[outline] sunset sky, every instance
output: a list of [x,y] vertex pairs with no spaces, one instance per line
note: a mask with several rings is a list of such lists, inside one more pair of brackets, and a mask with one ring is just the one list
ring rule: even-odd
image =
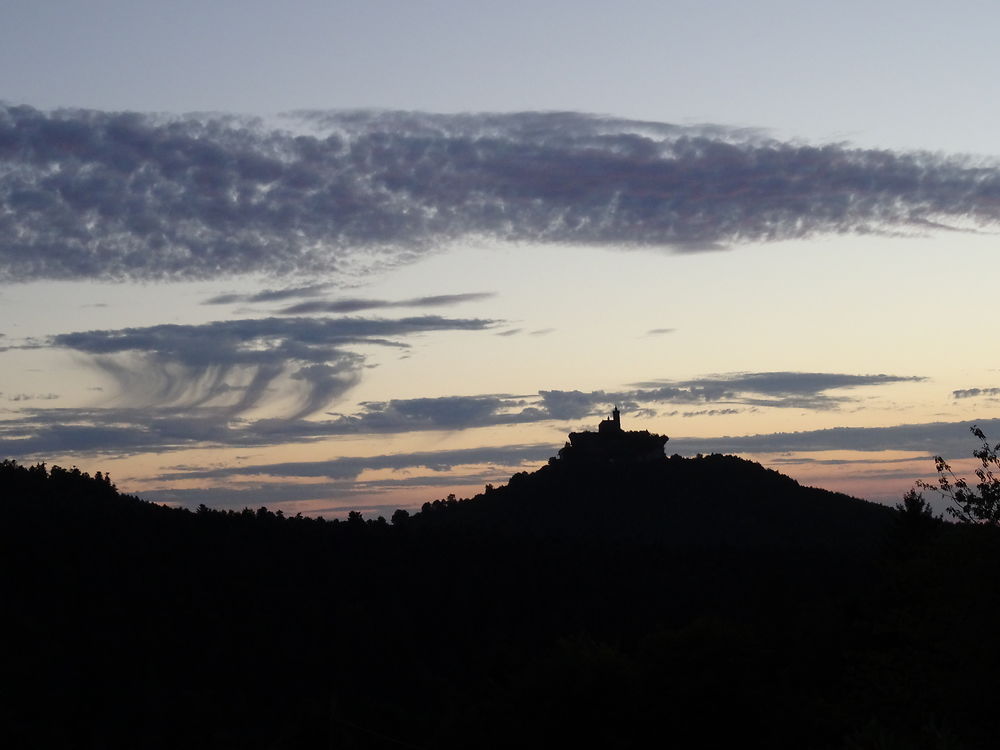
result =
[[341,515],[354,508],[375,516],[454,493],[464,497],[545,462],[574,430],[592,428],[617,403],[625,427],[668,434],[667,453],[726,452],[750,457],[807,483],[890,503],[933,470],[931,455],[970,456],[973,422],[1000,440],[998,363],[994,343],[1000,180],[1000,100],[995,95],[1000,5],[983,2],[507,2],[188,2],[12,0],[0,10],[0,457],[110,472],[119,488],[156,502]]

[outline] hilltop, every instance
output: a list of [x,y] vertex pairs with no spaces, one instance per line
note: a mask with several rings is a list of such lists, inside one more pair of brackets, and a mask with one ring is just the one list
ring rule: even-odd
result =
[[[852,548],[870,546],[882,538],[893,513],[886,507],[842,494],[804,486],[787,476],[735,456],[713,455],[687,459],[676,455],[634,464],[577,461],[566,453],[535,472],[514,474],[505,486],[489,490],[454,507],[448,521],[514,535],[529,534],[566,538],[654,543],[672,548],[753,547],[803,547]],[[424,505],[422,517],[448,506]]]

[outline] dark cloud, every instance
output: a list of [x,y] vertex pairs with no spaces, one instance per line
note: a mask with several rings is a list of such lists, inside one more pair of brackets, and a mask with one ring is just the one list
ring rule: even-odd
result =
[[[161,483],[182,480],[214,480],[212,486],[195,489],[157,489],[140,493],[143,498],[157,502],[169,502],[190,507],[203,503],[218,507],[258,507],[263,504],[274,506],[295,502],[324,500],[351,501],[349,505],[333,505],[326,511],[343,514],[348,509],[368,509],[389,516],[397,506],[391,506],[385,513],[385,506],[357,506],[358,500],[403,487],[435,489],[465,487],[504,482],[515,471],[526,465],[538,465],[556,453],[559,446],[548,444],[498,446],[360,457],[349,457],[311,462],[291,462],[205,469],[196,467],[181,466],[153,478]],[[426,470],[418,475],[359,479],[364,471],[387,469],[394,471]],[[489,465],[488,471],[460,472],[461,467]],[[324,512],[313,508],[310,513]],[[429,493],[423,500],[433,499]],[[302,480],[325,480],[320,482]]]
[[449,306],[466,302],[477,301],[493,297],[495,293],[486,292],[428,296],[398,301],[391,301],[359,298],[324,301],[312,301],[299,303],[279,310],[279,314],[349,313],[388,308],[420,308]]
[[[203,504],[218,509],[234,509],[268,507],[273,510],[285,504],[319,500],[329,500],[345,494],[350,495],[351,487],[346,483],[300,484],[287,483],[278,485],[256,485],[238,488],[223,486],[183,489],[159,489],[147,490],[137,493],[142,499],[152,502],[190,508]],[[308,515],[321,515],[320,511],[311,511]],[[336,511],[340,508],[331,508],[327,510]]]
[[[312,345],[277,338],[273,346],[303,352],[296,360],[268,355],[246,372],[239,386],[229,386],[219,373],[225,362],[240,362],[245,353],[240,348],[220,349],[226,356],[202,363],[197,326],[179,341],[194,340],[194,354],[186,354],[182,346],[169,347],[149,329],[125,329],[143,332],[138,341],[157,340],[157,346],[142,351],[155,358],[162,351],[172,351],[176,362],[192,361],[190,370],[159,375],[160,406],[122,407],[99,409],[28,409],[17,419],[0,422],[0,454],[20,457],[62,455],[72,453],[140,453],[152,450],[163,451],[200,445],[239,447],[311,442],[337,436],[392,434],[427,431],[449,431],[552,421],[578,423],[605,415],[615,403],[634,417],[652,417],[656,404],[707,405],[686,410],[684,416],[721,416],[742,408],[801,408],[834,409],[850,401],[850,395],[831,396],[827,391],[862,386],[885,385],[914,379],[905,376],[808,373],[740,373],[680,382],[652,381],[626,391],[543,390],[534,395],[493,394],[362,402],[353,414],[327,414],[328,419],[302,418],[352,384],[363,362],[323,347],[324,338],[310,331],[309,325],[339,322],[305,319],[301,334]],[[291,360],[295,367],[289,376],[310,387],[296,412],[289,417],[250,420],[234,418],[238,411],[262,398],[267,387],[285,372]],[[127,391],[143,385],[129,382],[140,375],[109,357],[97,358]],[[120,352],[123,343],[113,345],[103,334],[122,334],[126,332],[92,332],[83,339],[94,344],[89,349],[78,340],[81,351]],[[274,319],[267,319],[257,331],[269,331]],[[240,331],[249,321],[234,321]],[[707,452],[700,443],[691,452]],[[722,448],[751,452],[757,448]],[[173,326],[171,332],[189,327]]]
[[[942,455],[950,459],[970,456],[976,445],[969,431],[972,422],[947,423],[936,422],[885,427],[850,428],[846,427],[787,433],[775,433],[736,437],[702,438],[671,438],[669,445],[671,451],[688,455],[696,453],[747,453],[756,454],[794,452],[809,452],[833,450],[874,451],[895,450],[922,452],[932,455]],[[990,436],[1000,436],[1000,419],[988,419],[975,422]]]
[[37,409],[23,414],[19,419],[0,421],[0,455],[25,459],[35,457],[46,460],[54,456],[73,455],[132,455],[153,451],[162,451],[197,444],[199,433],[206,441],[214,443],[225,436],[223,430],[217,429],[208,434],[199,429],[198,420],[187,420],[174,431],[164,420],[138,410],[130,411],[117,410]]
[[268,289],[252,294],[221,294],[204,301],[202,304],[211,305],[241,303],[261,303],[279,301],[298,298],[307,298],[319,296],[324,293],[331,286],[328,284],[315,284],[306,286],[291,287],[280,289]]
[[976,388],[956,390],[952,392],[953,398],[957,400],[960,399],[982,397],[994,398],[1000,395],[1000,388],[990,387],[992,388]]
[[[372,497],[401,487],[428,488],[427,500],[435,488],[452,489],[505,481],[512,470],[527,464],[540,463],[555,452],[557,445],[533,444],[343,458],[312,462],[293,462],[214,468],[180,467],[154,478],[159,481],[196,480],[209,481],[213,485],[195,489],[165,488],[139,492],[145,499],[193,507],[200,503],[221,507],[279,506],[286,503],[330,501],[328,508],[310,507],[310,513],[344,514],[348,509],[367,509],[388,516],[397,506],[373,506]],[[839,428],[804,432],[707,439],[671,438],[668,451],[684,454],[721,452],[725,453],[766,454],[837,450],[872,452],[902,449],[927,456],[941,454],[949,460],[968,457],[976,444],[969,431],[970,422],[901,425],[881,428]],[[768,458],[769,466],[850,466],[855,475],[911,481],[918,475],[933,474],[930,463],[920,472],[920,457],[882,458],[821,458],[785,455]],[[359,479],[364,470],[429,471],[412,476]],[[984,420],[977,423],[990,435],[1000,435],[1000,420]],[[490,463],[491,470],[461,473],[461,468]]]
[[898,464],[908,464],[916,462],[926,462],[926,456],[878,459],[867,456],[860,458],[854,458],[824,459],[798,456],[794,457],[784,456],[776,456],[769,459],[768,464],[782,466],[802,465],[817,466],[868,466]]
[[610,395],[603,391],[584,392],[577,390],[571,391],[555,390],[539,391],[542,407],[549,418],[568,420],[573,419],[579,419],[593,414],[596,408],[605,406],[613,401],[617,401],[616,394]]
[[707,409],[682,412],[681,417],[688,418],[698,416],[717,416],[737,414],[743,411],[739,409],[726,408],[722,409]]
[[643,388],[622,391],[541,390],[536,396],[516,396],[501,394],[405,399],[362,403],[356,414],[335,415],[333,420],[300,424],[286,421],[263,422],[253,427],[262,439],[272,429],[274,438],[283,433],[288,439],[306,434],[313,437],[334,435],[396,433],[431,430],[452,430],[556,420],[573,421],[602,415],[617,403],[625,412],[640,413],[651,404],[714,404],[711,409],[700,410],[703,415],[715,416],[733,413],[733,405],[753,407],[835,409],[852,400],[849,395],[832,396],[827,391],[863,386],[884,385],[921,379],[907,376],[777,372],[773,373],[739,373],[679,382],[652,381]]
[[[301,418],[305,405],[292,417],[247,420],[234,418],[234,407],[206,405],[205,401],[182,405],[72,409],[24,409],[18,418],[0,421],[0,454],[24,458],[76,454],[134,455],[151,451],[162,452],[198,446],[259,447],[283,444],[311,442],[337,436],[384,434],[427,431],[455,431],[480,427],[544,421],[553,418],[543,409],[527,405],[524,398],[501,396],[474,396],[408,399],[363,403],[357,413],[323,420]],[[250,399],[242,391],[235,393],[242,400]]]
[[[264,506],[274,509],[287,504],[309,502],[308,510],[303,514],[345,517],[350,510],[358,510],[368,517],[384,516],[388,519],[398,507],[418,508],[425,502],[463,487],[473,486],[479,489],[486,483],[499,483],[510,477],[501,472],[418,477],[372,481],[344,481],[313,483],[283,482],[259,483],[236,487],[230,485],[185,489],[163,489],[145,490],[136,494],[148,501],[194,508],[201,504],[217,508],[257,508]],[[427,489],[427,495],[409,505],[397,503],[389,505],[372,503],[378,496],[404,487]]]
[[496,321],[423,316],[396,319],[356,318],[323,319],[301,318],[270,318],[220,321],[197,325],[170,325],[70,333],[53,336],[50,345],[67,348],[91,357],[91,363],[115,381],[121,394],[131,403],[148,406],[165,406],[188,410],[203,406],[224,406],[232,417],[259,405],[281,378],[287,377],[291,385],[299,385],[300,401],[291,418],[299,419],[322,409],[357,383],[366,358],[344,347],[359,344],[407,347],[395,338],[433,331],[482,330],[493,326]]
[[239,273],[303,274],[359,270],[409,261],[443,244],[466,238],[700,250],[747,242],[804,237],[821,233],[930,231],[943,226],[992,225],[1000,218],[1000,168],[955,157],[779,142],[752,131],[707,126],[685,127],[566,113],[436,115],[392,112],[299,113],[286,121],[294,132],[267,128],[259,121],[226,116],[186,118],[73,110],[46,112],[22,106],[0,106],[0,279],[79,278],[123,279],[206,278]]
[[291,419],[302,419],[322,409],[360,381],[360,369],[358,365],[363,359],[342,358],[334,364],[313,364],[301,367],[289,376],[294,380],[304,381],[308,386],[307,394],[296,412],[291,415]]
[[861,375],[836,373],[795,372],[784,371],[782,372],[736,373],[690,381],[692,385],[712,385],[724,383],[735,389],[770,395],[808,395],[835,389],[860,387],[902,382],[924,380],[920,377],[908,376],[904,377],[881,374],[871,374]]
[[637,384],[640,388],[625,395],[639,400],[676,403],[693,402],[723,402],[752,406],[825,410],[836,409],[854,399],[847,395],[831,395],[829,391],[921,381],[924,377],[877,374],[860,375],[835,373],[785,372],[776,372],[723,374],[681,382],[655,381]]
[[[866,386],[876,386],[924,379],[920,377],[885,375],[859,375],[831,373],[787,372],[725,374],[683,381],[648,381],[635,384],[634,389],[619,391],[539,391],[545,409],[553,418],[576,419],[592,415],[606,409],[612,403],[630,410],[639,410],[643,404],[669,403],[674,404],[717,403],[761,407],[818,409],[823,410],[835,409],[853,400],[848,394],[832,395],[828,392]],[[707,416],[733,413],[725,408],[696,412]]]
[[432,398],[398,399],[382,402],[361,403],[362,410],[357,414],[341,416],[322,427],[329,434],[355,434],[404,432],[430,430],[457,430],[488,426],[538,421],[552,417],[537,409],[525,406],[525,399],[496,395],[456,396]]
[[662,335],[675,332],[676,329],[672,328],[654,328],[656,329],[651,329],[646,332],[647,337],[648,336]]
[[555,454],[559,447],[545,444],[484,447],[440,451],[341,458],[311,462],[294,462],[189,470],[182,467],[179,471],[160,475],[154,479],[165,480],[219,478],[241,475],[263,475],[275,477],[320,478],[335,479],[355,479],[365,470],[389,469],[394,470],[424,468],[434,472],[448,472],[459,466],[481,464],[494,464],[502,466],[516,466],[526,462],[540,462]]

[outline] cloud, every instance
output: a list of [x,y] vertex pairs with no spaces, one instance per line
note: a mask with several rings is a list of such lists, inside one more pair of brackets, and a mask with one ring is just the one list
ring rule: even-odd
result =
[[282,377],[300,386],[299,402],[290,419],[300,419],[321,409],[356,385],[366,361],[362,355],[345,348],[359,343],[404,348],[408,345],[395,339],[413,334],[437,331],[477,331],[492,327],[497,321],[421,316],[396,319],[360,318],[317,319],[309,318],[272,318],[219,321],[198,325],[170,325],[67,333],[52,337],[49,344],[89,356],[92,364],[114,380],[122,397],[130,404],[188,410],[205,406],[222,407],[232,418],[259,405]]
[[462,465],[494,464],[509,467],[528,462],[540,462],[555,454],[559,447],[548,444],[532,444],[484,447],[439,451],[341,458],[310,462],[291,462],[189,470],[182,467],[177,471],[159,475],[154,479],[163,480],[220,478],[241,475],[284,477],[340,479],[356,479],[363,471],[385,469],[397,470],[417,468],[424,468],[434,472],[448,472]]
[[281,289],[268,289],[252,294],[221,294],[204,301],[202,304],[211,305],[241,303],[257,303],[279,301],[296,298],[306,298],[320,296],[331,286],[327,284],[313,284],[306,286],[289,287]]
[[987,397],[994,398],[1000,395],[1000,388],[990,387],[992,388],[976,388],[955,390],[952,392],[953,398],[957,400],[961,399],[981,397]]
[[[146,499],[189,506],[205,503],[217,507],[253,507],[310,501],[309,514],[341,513],[362,506],[387,516],[398,506],[372,506],[372,497],[403,487],[426,488],[429,492],[437,488],[453,489],[505,481],[513,470],[543,461],[557,450],[555,445],[533,444],[339,458],[312,462],[293,462],[210,468],[180,466],[153,478],[169,486],[138,493]],[[968,457],[976,444],[969,432],[970,422],[901,425],[881,428],[849,428],[728,438],[704,439],[673,438],[667,447],[682,454],[722,452],[756,454],[843,450],[874,452],[896,450],[933,455],[942,454],[949,460]],[[851,466],[853,473],[913,481],[916,469],[905,467],[924,460],[918,457],[824,458],[785,455],[768,458],[769,466]],[[366,470],[406,471],[406,475],[361,479]],[[211,483],[198,489],[169,487],[170,482],[193,480]],[[977,423],[990,435],[1000,435],[1000,420],[988,420]],[[475,467],[490,464],[490,470],[463,471],[463,467]],[[329,506],[314,505],[328,500]]]
[[690,251],[829,233],[922,232],[937,228],[994,225],[999,217],[1000,166],[957,157],[781,142],[755,132],[719,126],[683,126],[608,118],[570,112],[443,115],[391,112],[304,112],[287,117],[288,130],[270,129],[258,120],[228,116],[178,117],[76,110],[42,111],[24,106],[0,106],[0,280],[61,279],[206,279],[241,273],[291,274],[350,273],[407,262],[451,242],[480,239],[619,247],[656,247]]
[[[540,391],[544,406],[555,418],[574,419],[591,415],[615,402],[627,409],[639,410],[643,404],[686,404],[709,403],[763,407],[832,410],[854,400],[848,394],[833,395],[829,392],[867,386],[878,386],[924,379],[918,376],[900,376],[880,374],[865,375],[799,372],[763,372],[722,374],[682,381],[648,381],[634,384],[633,389],[618,391]],[[717,415],[731,413],[724,408],[699,412]]]
[[[348,511],[358,510],[368,517],[382,516],[389,518],[397,508],[406,507],[416,510],[424,502],[470,485],[478,490],[486,483],[503,482],[509,475],[479,472],[470,474],[416,477],[370,481],[342,481],[315,483],[285,482],[252,483],[235,487],[230,485],[198,488],[145,490],[137,493],[144,500],[193,508],[200,504],[222,509],[258,508],[264,505],[272,510],[286,504],[295,503],[291,512],[301,509],[306,516],[346,516]],[[371,502],[379,496],[403,487],[425,489],[429,494],[412,503],[379,504]],[[308,503],[308,507],[302,508],[301,503]]]
[[0,454],[19,458],[38,457],[44,460],[54,456],[75,455],[134,455],[151,451],[163,451],[196,444],[201,441],[219,444],[225,437],[225,432],[218,420],[213,420],[211,430],[204,429],[206,418],[179,420],[171,426],[170,420],[143,410],[125,410],[35,409],[21,414],[20,418],[0,421]]
[[299,368],[290,377],[308,384],[307,394],[298,409],[291,415],[290,419],[302,419],[322,409],[360,381],[360,374],[358,364],[364,359],[342,358],[333,365],[327,364],[313,364]]
[[681,417],[688,418],[698,416],[714,416],[729,415],[741,413],[741,409],[724,408],[726,409],[707,409],[682,412]]
[[[135,493],[143,499],[152,502],[190,508],[203,504],[218,509],[234,509],[267,507],[273,510],[285,504],[322,500],[330,500],[338,497],[354,495],[353,486],[347,482],[317,484],[288,483],[277,485],[269,484],[265,485],[257,484],[244,487],[218,486],[199,488],[175,488],[146,490]],[[322,509],[310,509],[306,516],[324,515],[328,512],[342,512],[353,509],[352,505],[346,508],[333,507]]]
[[655,328],[647,331],[645,335],[650,336],[662,335],[672,333],[677,330],[673,328]]
[[[723,374],[683,381],[648,381],[635,384],[632,389],[617,391],[539,391],[543,413],[552,419],[575,420],[601,413],[614,403],[626,410],[641,412],[651,404],[721,404],[737,406],[834,410],[855,400],[843,391],[859,387],[889,385],[902,382],[921,381],[922,377],[878,374],[862,375],[835,373],[785,372]],[[717,416],[735,413],[737,409],[726,407],[685,412],[684,416]],[[832,395],[830,391],[840,391],[839,395]]]
[[924,380],[920,377],[877,374],[855,375],[857,374],[778,371],[780,372],[736,373],[690,381],[693,386],[712,385],[724,383],[735,389],[770,395],[807,395],[834,389],[850,388],[902,382]]
[[721,402],[751,406],[824,410],[833,410],[853,400],[848,394],[830,395],[830,391],[922,381],[924,377],[877,374],[858,375],[854,374],[779,371],[775,372],[722,374],[682,382],[656,381],[636,384],[639,388],[623,395],[637,400],[680,403],[689,402]]
[[476,396],[452,396],[432,398],[397,399],[384,402],[366,402],[361,404],[361,411],[353,415],[343,415],[321,427],[326,434],[370,434],[436,430],[457,430],[496,425],[531,422],[552,417],[534,408],[524,408],[526,402],[520,398],[498,395],[480,395]]
[[[875,451],[893,450],[923,452],[932,455],[942,455],[950,459],[970,456],[977,444],[968,431],[973,422],[937,422],[883,427],[844,427],[810,431],[713,438],[670,438],[670,450],[687,455],[698,453],[749,453],[753,454],[828,451],[834,450]],[[975,421],[988,436],[1000,436],[1000,419],[988,419]]]
[[[656,405],[706,406],[685,411],[685,416],[721,416],[743,407],[835,409],[851,401],[851,395],[831,395],[828,391],[904,382],[916,379],[906,376],[823,373],[738,373],[684,381],[651,381],[623,391],[542,390],[532,395],[490,394],[361,402],[355,412],[316,418],[317,405],[349,388],[364,362],[323,347],[328,340],[308,327],[315,323],[334,342],[333,329],[344,334],[362,321],[303,320],[302,340],[274,338],[274,351],[250,349],[254,357],[265,357],[260,370],[250,368],[237,388],[219,375],[226,362],[240,361],[246,352],[220,344],[220,356],[206,364],[197,358],[205,348],[200,327],[169,326],[171,336],[179,329],[191,334],[162,340],[151,329],[128,329],[124,332],[91,332],[83,337],[90,347],[78,341],[81,351],[118,352],[130,342],[131,330],[155,362],[159,351],[171,351],[180,362],[192,361],[189,370],[159,375],[159,404],[98,409],[28,409],[19,418],[0,422],[0,453],[18,457],[91,453],[136,453],[171,450],[199,445],[238,447],[314,442],[338,436],[393,434],[432,431],[456,431],[498,426],[547,422],[577,422],[604,416],[613,403],[635,416],[651,417]],[[266,388],[286,371],[289,362],[293,362],[290,378],[298,378],[309,388],[293,415],[255,419],[237,418],[237,413],[264,398]],[[143,385],[143,374],[112,359],[97,358],[127,391]],[[273,322],[286,323],[287,318],[232,322],[237,330],[274,336]],[[763,438],[756,449],[752,438],[734,438],[733,446],[720,437],[717,450],[762,451],[770,444]],[[303,354],[293,361],[279,354],[286,348]],[[712,452],[704,440],[689,452]],[[184,353],[182,342],[192,343],[193,354]],[[247,347],[255,346],[253,337],[244,340]],[[782,436],[766,436],[781,443]],[[257,322],[260,328],[244,327]]]
[[541,405],[549,418],[569,420],[570,419],[579,419],[594,413],[595,408],[606,405],[611,402],[616,400],[614,395],[609,396],[606,392],[602,391],[583,392],[578,390],[569,391],[557,390],[544,390],[538,392],[541,399]]
[[[209,480],[213,485],[194,489],[163,488],[140,492],[144,499],[178,504],[190,507],[202,502],[217,507],[258,507],[262,504],[272,506],[295,502],[328,500],[351,501],[349,506],[334,505],[324,509],[310,507],[309,513],[342,512],[356,507],[359,500],[404,487],[432,489],[443,488],[453,489],[507,481],[512,472],[532,465],[536,467],[557,452],[558,446],[550,444],[528,444],[342,458],[310,462],[293,462],[210,468],[180,466],[151,479],[160,482]],[[363,472],[373,470],[404,471],[411,475],[361,479]],[[369,506],[387,516],[397,507]],[[488,466],[486,470],[470,471],[461,467],[479,467]]]
[[854,466],[859,465],[863,467],[880,465],[903,464],[909,464],[917,461],[925,462],[926,458],[922,456],[918,457],[888,458],[878,459],[867,456],[860,458],[848,458],[826,459],[798,456],[793,457],[785,456],[776,456],[769,459],[768,463],[773,466],[778,465],[784,466],[801,465],[830,466]]
[[377,309],[396,308],[419,308],[449,306],[461,303],[484,300],[496,295],[493,293],[480,292],[429,296],[397,301],[392,301],[356,298],[327,301],[312,301],[299,303],[279,310],[279,314],[345,313],[352,313]]

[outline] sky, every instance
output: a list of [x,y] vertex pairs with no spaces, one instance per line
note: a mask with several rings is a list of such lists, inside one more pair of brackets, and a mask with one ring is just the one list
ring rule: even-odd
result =
[[544,464],[575,430],[591,429],[618,404],[624,427],[667,434],[667,453],[736,453],[814,485],[892,504],[918,479],[931,479],[937,453],[968,470],[973,423],[1000,440],[998,363],[991,344],[1000,204],[1000,111],[993,39],[1000,7],[988,2],[506,2],[189,2],[8,0],[0,8],[0,457],[109,472],[119,488],[159,503],[339,516],[356,509],[375,517],[454,493],[462,497]]

